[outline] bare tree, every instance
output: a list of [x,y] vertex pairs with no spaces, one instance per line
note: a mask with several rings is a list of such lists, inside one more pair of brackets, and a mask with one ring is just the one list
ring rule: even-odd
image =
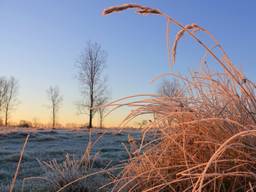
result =
[[[7,81],[5,77],[0,77],[0,113],[2,113],[4,105],[5,97],[5,96],[7,93]],[[0,119],[0,125],[3,125],[3,120],[1,116]]]
[[[171,81],[172,80],[164,79],[160,82],[160,83],[157,91],[159,95],[166,98],[164,99],[171,99],[171,101],[174,97],[177,101],[177,99],[182,97],[183,95],[184,97],[184,92],[181,85],[180,84],[176,79]],[[156,113],[153,114],[154,119],[158,118]],[[171,122],[172,120],[168,121]],[[181,104],[182,106],[182,101]]]
[[99,116],[99,124],[100,128],[104,128],[103,127],[104,116],[106,112],[106,107],[102,106],[107,103],[109,99],[109,95],[107,93],[101,96],[97,99],[98,112]]
[[49,103],[49,108],[51,109],[52,121],[52,128],[55,128],[56,124],[56,117],[61,105],[62,101],[63,101],[63,97],[60,94],[59,88],[57,86],[53,87],[51,86],[47,89],[47,93],[49,101],[50,105]]
[[106,61],[106,53],[101,47],[98,43],[94,43],[88,42],[87,46],[84,53],[83,54],[78,66],[79,70],[79,79],[81,86],[81,93],[83,97],[83,101],[79,104],[80,112],[83,113],[88,113],[89,117],[89,121],[88,128],[92,128],[93,126],[93,117],[97,110],[95,107],[97,104],[97,100],[103,95],[105,88],[105,83],[103,77],[103,71],[105,67]]
[[6,78],[4,77],[0,77],[0,113],[2,110],[5,98],[5,96],[7,93],[7,86],[8,88],[7,83],[8,85]]
[[181,87],[178,81],[176,80],[171,81],[166,79],[164,79],[160,84],[159,89],[158,87],[158,92],[161,96],[172,97],[178,97],[183,95],[183,92]]
[[4,89],[5,91],[3,99],[3,103],[2,103],[5,116],[5,126],[8,126],[8,123],[10,115],[11,110],[13,110],[18,103],[17,99],[18,87],[18,82],[14,77],[10,77],[10,79],[9,80],[5,80],[5,84],[6,84]]

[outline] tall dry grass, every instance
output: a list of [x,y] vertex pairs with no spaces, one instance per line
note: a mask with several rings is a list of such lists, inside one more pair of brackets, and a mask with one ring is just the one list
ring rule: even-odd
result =
[[[255,83],[246,78],[243,73],[236,68],[220,44],[209,31],[194,23],[184,26],[176,20],[159,10],[134,4],[126,4],[105,9],[103,15],[135,8],[137,14],[147,15],[152,14],[164,17],[167,23],[166,33],[169,62],[171,66],[175,63],[178,43],[187,34],[206,50],[207,54],[211,56],[221,67],[223,71],[214,71],[204,58],[199,71],[183,76],[171,72],[167,74],[183,83],[182,94],[171,97],[150,95],[145,99],[126,103],[119,100],[110,104],[114,109],[126,105],[136,107],[125,120],[126,122],[141,114],[153,114],[155,119],[144,128],[141,145],[138,147],[136,155],[130,159],[119,178],[114,181],[115,185],[111,191],[191,191],[195,192],[208,191],[254,191],[256,186],[256,110]],[[147,133],[154,129],[158,131],[159,137],[149,143],[144,143]],[[169,29],[170,25],[177,26],[179,30],[174,39],[172,47],[170,46]],[[215,45],[213,50],[203,40],[198,38],[198,33],[204,33],[212,40]]]

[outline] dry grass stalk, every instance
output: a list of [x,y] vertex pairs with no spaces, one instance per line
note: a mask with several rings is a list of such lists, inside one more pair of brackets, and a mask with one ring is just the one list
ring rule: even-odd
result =
[[11,184],[10,187],[9,192],[12,192],[14,189],[16,181],[19,171],[20,167],[24,152],[25,152],[25,148],[26,146],[30,135],[28,134],[23,145],[22,149],[20,153],[20,157],[17,165],[16,171]]
[[[173,61],[175,61],[176,53],[176,52],[175,43],[177,47],[178,42],[181,38],[183,36],[181,31],[187,32],[190,36],[206,50],[220,65],[228,76],[232,79],[240,86],[241,90],[242,91],[250,97],[250,94],[243,83],[246,79],[240,71],[234,66],[224,50],[220,44],[209,31],[206,30],[196,24],[192,24],[190,25],[184,26],[180,23],[171,17],[167,14],[162,12],[159,10],[154,9],[139,5],[133,4],[122,4],[124,5],[115,6],[108,8],[103,11],[103,15],[107,15],[115,12],[119,12],[128,9],[134,8],[138,10],[139,11],[136,12],[140,14],[140,10],[148,14],[156,14],[165,17],[167,21],[167,23],[169,22],[181,28],[180,34],[178,35],[177,33],[176,37],[179,40],[175,40],[173,46],[172,53],[172,56],[174,56]],[[197,31],[200,30],[206,33],[215,43],[223,54],[222,59],[217,56],[210,48],[195,35],[196,30]],[[255,103],[256,102],[256,98],[250,98],[253,99]],[[168,33],[168,28],[167,30],[167,35]],[[169,43],[167,40],[167,44]]]
[[104,10],[102,14],[103,16],[104,14],[104,16],[115,12],[119,12],[127,9],[136,9],[136,13],[144,15],[151,14],[157,14],[161,15],[161,12],[159,10],[150,8],[135,4],[122,4],[124,5],[110,7]]
[[[155,118],[144,130],[141,144],[138,150],[138,155],[130,159],[112,190],[116,192],[127,191],[191,191],[195,192],[210,191],[252,191],[256,186],[256,144],[255,140],[256,132],[256,106],[255,83],[245,78],[244,74],[236,68],[220,44],[210,32],[196,24],[192,24],[184,26],[177,21],[161,11],[153,12],[167,19],[167,34],[170,23],[182,29],[176,34],[171,51],[173,63],[175,62],[177,45],[186,32],[198,43],[217,61],[222,68],[222,72],[215,71],[204,61],[200,71],[183,76],[177,74],[169,73],[183,83],[183,94],[171,97],[151,95],[144,99],[130,102],[126,100],[134,97],[128,97],[109,104],[114,109],[124,106],[135,107],[124,121],[125,123],[142,114],[153,114]],[[125,4],[120,6],[112,7],[104,11],[104,15],[132,8],[140,10],[156,10],[138,5],[130,4]],[[220,51],[222,55],[220,57],[200,39],[196,36],[196,32],[206,33],[215,44],[214,48]],[[147,134],[153,130],[157,130],[158,138],[149,143],[143,142]],[[170,51],[169,36],[167,36],[168,53]],[[151,14],[151,11],[146,13]]]

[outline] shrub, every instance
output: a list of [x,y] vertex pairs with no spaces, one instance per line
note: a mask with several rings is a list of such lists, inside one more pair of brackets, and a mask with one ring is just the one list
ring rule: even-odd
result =
[[18,127],[22,127],[27,128],[32,127],[32,123],[28,121],[24,120],[21,120],[18,125]]

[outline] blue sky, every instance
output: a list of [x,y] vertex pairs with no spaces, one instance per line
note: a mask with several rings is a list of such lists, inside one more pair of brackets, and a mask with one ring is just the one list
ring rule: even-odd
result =
[[[108,77],[112,100],[125,96],[140,93],[150,93],[156,91],[156,86],[149,84],[150,80],[161,73],[168,72],[167,55],[165,40],[165,20],[157,16],[138,16],[129,11],[104,17],[100,15],[104,8],[123,3],[137,3],[161,9],[183,24],[196,23],[211,31],[224,47],[235,64],[244,71],[247,77],[255,81],[255,59],[254,55],[256,42],[256,19],[256,1],[250,0],[241,1],[225,0],[146,0],[142,1],[86,0],[46,0],[42,1],[36,0],[0,0],[0,76],[15,76],[19,81],[20,86],[19,95],[20,104],[12,118],[17,120],[24,119],[30,120],[36,118],[42,121],[48,121],[46,90],[51,85],[58,85],[64,98],[63,106],[59,118],[60,122],[83,122],[85,117],[77,115],[75,104],[80,98],[79,84],[76,78],[77,71],[75,65],[89,40],[99,42],[108,54],[106,73]],[[179,45],[176,64],[172,70],[183,72],[195,68],[204,52],[201,48],[192,41],[188,36]],[[171,30],[173,35],[176,27],[172,26]],[[117,120],[107,120],[113,122]]]

